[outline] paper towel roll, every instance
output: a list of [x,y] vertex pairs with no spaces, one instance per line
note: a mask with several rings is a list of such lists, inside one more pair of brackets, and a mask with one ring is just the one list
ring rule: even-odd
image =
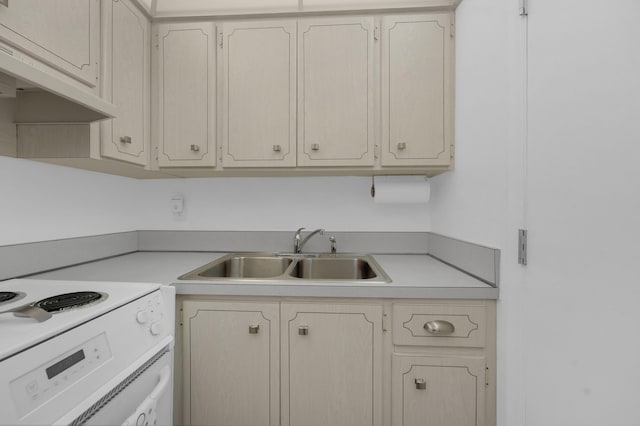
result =
[[375,203],[428,203],[430,196],[430,184],[425,176],[377,176],[374,181],[375,187],[375,194],[374,199]]

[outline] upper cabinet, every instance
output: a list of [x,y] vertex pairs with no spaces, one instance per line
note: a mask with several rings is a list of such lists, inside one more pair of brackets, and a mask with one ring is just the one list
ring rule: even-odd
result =
[[451,19],[451,13],[432,13],[423,15],[387,16],[382,19],[382,65],[381,70],[382,82],[382,166],[448,166],[451,161],[451,147],[453,143],[453,81]]
[[157,143],[157,159],[160,167],[193,167],[214,166],[216,162],[215,141],[215,45],[216,34],[213,22],[203,23],[174,23],[157,25],[157,41],[154,51],[157,56],[157,115],[155,120]]
[[150,22],[129,0],[109,0],[103,2],[103,38],[105,69],[103,93],[105,98],[117,107],[117,118],[101,122],[101,152],[103,156],[146,166],[149,162],[150,124],[149,98],[150,82]]
[[[437,174],[452,169],[454,149],[454,11],[460,0],[431,0],[420,7],[390,15],[365,1],[355,15],[352,1],[346,9],[325,1],[298,3],[299,10],[268,20],[269,12],[239,17],[195,15],[171,22],[169,16],[151,24],[149,15],[133,0],[64,0],[53,2],[11,1],[9,9],[0,7],[0,72],[6,61],[25,63],[18,56],[30,57],[36,68],[48,69],[51,75],[72,82],[77,91],[89,95],[102,94],[104,103],[115,109],[115,119],[101,122],[99,151],[91,141],[88,158],[113,160],[151,172],[187,177],[269,175],[334,175]],[[41,119],[40,108],[20,107],[15,122],[32,126],[57,122],[77,123],[85,120]],[[84,131],[75,139],[79,145],[86,146]],[[58,158],[77,158],[57,149]],[[6,71],[8,82],[19,73]],[[56,113],[68,108],[48,108]]]
[[223,23],[220,27],[220,76],[222,80],[221,110],[222,114],[222,159],[224,167],[294,167],[296,163],[296,49],[296,22],[291,20],[277,21],[256,21]]
[[31,0],[10,1],[8,7],[0,6],[0,40],[8,45],[2,49],[14,57],[21,57],[21,51],[31,56],[33,65],[38,67],[38,61],[90,87],[97,87],[100,62],[100,0],[59,0],[53,1]]
[[[217,23],[217,61],[218,115],[205,114],[206,83],[215,77],[212,71],[206,72],[210,53],[202,31],[192,28],[210,24],[159,24],[159,124],[165,132],[160,131],[160,166],[178,165],[168,159],[167,146],[191,147],[199,134],[202,139],[206,126],[218,121],[217,157],[220,161],[210,174],[357,174],[420,173],[433,175],[450,169],[452,164],[453,126],[453,12],[430,12],[415,14],[284,18],[279,20],[232,20]],[[183,142],[169,144],[167,132],[171,128],[173,133]],[[169,96],[168,81],[173,81],[176,93]],[[198,162],[189,164],[183,161],[180,166],[206,165]],[[185,70],[180,68],[190,61],[194,64]],[[201,169],[199,176],[208,175]],[[203,143],[196,143],[196,151]]]
[[374,74],[374,34],[375,26],[373,17],[350,17],[346,18],[311,19],[301,20],[298,26],[298,166],[374,166],[374,133],[375,129],[374,104],[375,85]]

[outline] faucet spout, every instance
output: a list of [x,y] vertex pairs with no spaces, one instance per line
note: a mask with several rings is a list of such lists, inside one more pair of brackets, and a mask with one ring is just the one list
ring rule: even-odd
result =
[[301,231],[306,228],[299,228],[296,232],[294,238],[294,253],[301,253],[302,249],[307,242],[312,237],[317,234],[323,235],[325,231],[324,229],[317,229],[313,231],[303,239],[301,241]]

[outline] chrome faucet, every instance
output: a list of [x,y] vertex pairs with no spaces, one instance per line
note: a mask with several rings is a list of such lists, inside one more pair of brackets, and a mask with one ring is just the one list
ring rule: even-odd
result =
[[310,238],[319,232],[323,236],[325,229],[317,229],[313,231],[303,239],[301,241],[301,231],[306,228],[299,228],[296,232],[294,238],[294,253],[301,253],[303,247]]

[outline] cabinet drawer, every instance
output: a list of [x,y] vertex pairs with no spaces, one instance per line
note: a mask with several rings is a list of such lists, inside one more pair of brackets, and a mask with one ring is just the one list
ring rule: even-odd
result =
[[393,305],[393,341],[395,345],[453,346],[462,347],[483,347],[485,343],[485,330],[486,326],[484,306],[462,305],[444,305],[440,304],[426,305],[397,304]]

